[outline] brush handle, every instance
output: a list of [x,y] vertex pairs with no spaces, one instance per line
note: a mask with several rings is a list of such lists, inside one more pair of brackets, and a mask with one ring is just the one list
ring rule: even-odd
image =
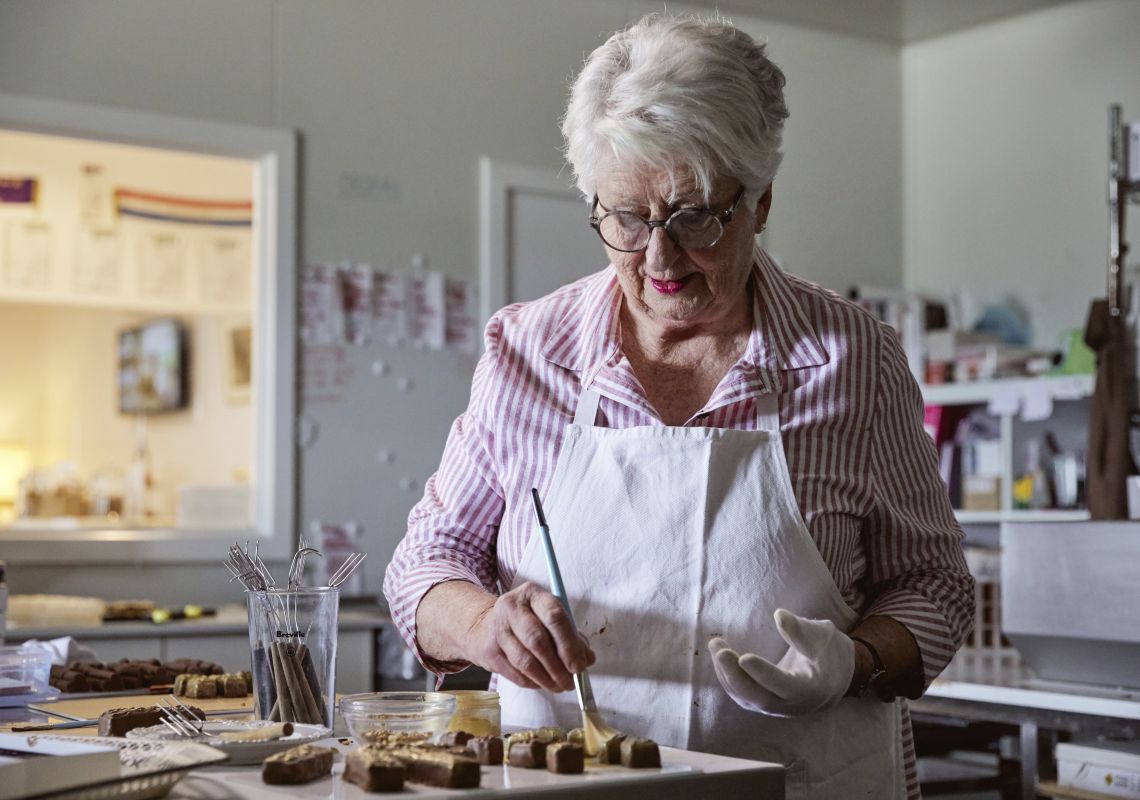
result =
[[[562,604],[573,627],[577,628],[565,589],[550,535],[538,494],[537,489],[532,488],[532,497],[539,524],[539,533],[543,547],[552,593]],[[581,711],[593,711],[597,709],[587,671],[583,670],[573,675],[574,683]]]

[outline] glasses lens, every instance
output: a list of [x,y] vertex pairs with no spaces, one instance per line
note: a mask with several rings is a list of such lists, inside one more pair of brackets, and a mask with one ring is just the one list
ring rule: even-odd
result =
[[648,245],[650,229],[644,219],[630,212],[617,211],[605,214],[599,222],[599,232],[604,241],[612,248],[623,251],[634,251],[642,249]]
[[696,249],[710,247],[718,241],[723,231],[722,225],[715,215],[707,211],[696,209],[680,210],[670,218],[666,227],[676,242],[682,247]]

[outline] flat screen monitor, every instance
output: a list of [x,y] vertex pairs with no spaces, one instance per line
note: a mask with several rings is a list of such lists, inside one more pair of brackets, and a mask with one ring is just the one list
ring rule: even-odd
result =
[[157,414],[171,412],[186,408],[189,403],[189,376],[186,328],[182,323],[172,318],[153,321],[120,331],[118,345],[118,373],[120,412],[126,414]]

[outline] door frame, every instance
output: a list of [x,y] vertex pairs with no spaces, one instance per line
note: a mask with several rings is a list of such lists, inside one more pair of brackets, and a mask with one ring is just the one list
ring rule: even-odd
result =
[[512,267],[508,246],[510,239],[510,211],[514,196],[519,190],[559,197],[571,196],[581,198],[578,190],[549,169],[507,163],[484,156],[480,158],[480,244],[479,297],[480,327],[484,326],[493,314],[506,305],[511,294],[511,281]]

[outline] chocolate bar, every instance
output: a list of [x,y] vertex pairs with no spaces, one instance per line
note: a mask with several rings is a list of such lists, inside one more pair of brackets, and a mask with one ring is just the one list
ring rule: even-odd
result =
[[547,726],[536,729],[535,733],[538,738],[549,743],[554,742],[561,742],[566,740],[566,735],[562,728],[555,726]]
[[[138,689],[172,683],[180,673],[205,674],[219,674],[224,671],[218,664],[192,659],[185,659],[168,662],[164,664],[157,659],[122,659],[113,663],[91,662],[79,662],[53,671],[50,679],[51,685],[64,691],[116,691],[126,689]],[[84,676],[86,685],[76,679],[76,674]],[[252,681],[246,681],[248,687]]]
[[218,688],[217,683],[213,676],[207,675],[192,675],[185,683],[183,694],[188,697],[196,699],[209,699],[218,697]]
[[279,785],[293,785],[307,783],[330,774],[333,764],[335,751],[331,748],[321,747],[305,744],[269,756],[263,761],[262,778],[265,783]]
[[246,697],[250,692],[251,683],[247,682],[243,675],[239,673],[226,673],[216,677],[216,681],[219,685],[219,696],[228,698],[235,697]]
[[622,763],[621,752],[621,746],[627,737],[623,734],[616,734],[604,742],[603,746],[598,753],[598,759],[599,763],[608,764],[618,764]]
[[578,774],[584,772],[584,746],[568,742],[553,742],[546,748],[546,767],[549,772],[560,774]]
[[384,729],[367,731],[362,732],[359,738],[365,739],[365,743],[383,746],[403,746],[426,742],[431,738],[431,732],[414,731],[393,731]]
[[343,779],[357,785],[367,792],[396,792],[402,790],[406,775],[406,771],[403,762],[388,753],[385,748],[374,745],[364,745],[353,750],[347,755]]
[[251,683],[245,678],[243,673],[203,674],[190,673],[182,673],[174,677],[173,693],[177,695],[200,699],[216,697],[243,697],[249,694]]
[[480,763],[486,765],[502,765],[504,758],[504,751],[503,740],[496,736],[483,736],[473,738],[467,742],[467,748]]
[[620,749],[621,753],[620,758],[622,765],[631,768],[639,768],[660,767],[661,763],[658,745],[653,740],[645,739],[627,738],[621,744]]
[[447,746],[455,746],[466,747],[467,743],[474,738],[473,734],[460,730],[446,732],[441,735],[438,741],[439,744]]
[[[146,707],[130,707],[109,709],[101,714],[98,721],[98,734],[102,736],[112,736],[119,737],[124,736],[127,731],[142,727],[147,727],[160,724],[163,714],[156,705]],[[188,718],[192,715],[202,719],[206,718],[204,712],[199,708],[188,705],[189,713],[180,710],[179,713]]]
[[546,753],[549,743],[536,738],[520,741],[512,741],[509,747],[508,756],[508,763],[512,766],[530,769],[544,768],[546,761]]
[[388,748],[384,751],[400,761],[406,770],[405,778],[409,781],[444,788],[477,788],[480,784],[480,763],[468,754],[461,755],[450,751],[450,748],[432,748],[421,746]]

